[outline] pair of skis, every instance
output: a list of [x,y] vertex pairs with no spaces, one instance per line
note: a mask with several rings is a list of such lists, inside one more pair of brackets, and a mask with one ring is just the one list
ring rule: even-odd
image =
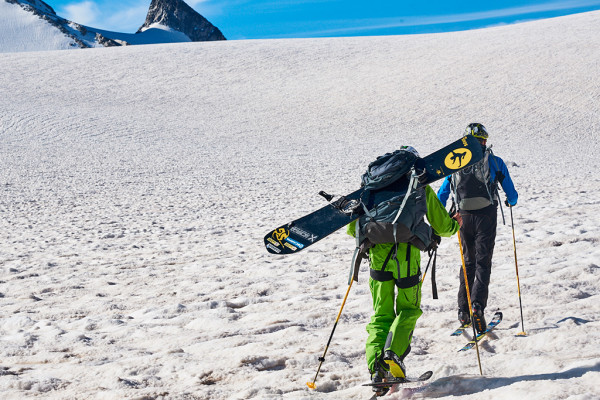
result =
[[[477,334],[476,337],[471,340],[464,346],[457,351],[465,351],[470,349],[474,347],[476,343],[480,341],[483,338],[490,332],[501,322],[503,317],[502,312],[498,311],[494,315],[492,319],[488,324],[486,328],[483,332]],[[454,331],[450,336],[460,336],[465,330],[471,326],[471,323],[463,325]]]
[[[384,394],[388,395],[396,392],[401,385],[409,383],[413,383],[424,382],[429,380],[433,374],[433,371],[428,371],[416,378],[408,378],[410,377],[402,378],[397,378],[388,380],[384,382],[372,383],[363,384],[362,386],[369,386],[375,388],[387,388],[390,390]],[[375,399],[380,396],[375,393],[371,399]]]
[[[430,379],[433,374],[433,371],[428,371],[416,378],[401,378],[390,380],[383,382],[363,384],[363,386],[368,386],[376,388],[390,388],[389,392],[386,394],[390,394],[398,390],[399,387],[404,384],[411,383],[424,382]],[[502,321],[503,316],[502,312],[497,311],[494,315],[484,331],[478,334],[474,339],[470,341],[458,351],[465,351],[474,347],[476,343],[482,339],[490,332],[495,329],[498,324]],[[461,326],[452,333],[451,336],[460,336],[465,330],[471,326],[470,322]],[[372,399],[376,399],[378,396],[374,395]]]

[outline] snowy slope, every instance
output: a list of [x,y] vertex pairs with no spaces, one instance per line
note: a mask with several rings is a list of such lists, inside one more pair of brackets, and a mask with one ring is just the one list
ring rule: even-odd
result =
[[221,32],[208,21],[182,1],[172,2],[155,0],[152,4],[145,22],[137,33],[125,33],[102,30],[81,25],[58,16],[52,8],[41,0],[0,0],[0,53],[13,52],[58,50],[97,47],[107,47],[129,45],[190,42],[190,41],[225,40]]
[[22,7],[17,4],[12,4],[2,0],[0,3],[0,52],[38,51],[52,49],[58,50],[71,48],[75,45],[74,41],[70,39],[48,22],[41,19],[32,13],[25,11]]
[[[427,35],[291,40],[266,40],[158,45],[61,52],[0,54],[0,217],[0,393],[7,398],[192,399],[364,399],[370,396],[363,349],[371,309],[366,268],[351,292],[314,393],[304,383],[312,380],[346,289],[353,241],[340,231],[295,257],[272,257],[261,245],[267,230],[325,204],[316,192],[344,193],[357,188],[363,168],[376,156],[409,143],[425,154],[457,138],[469,122],[480,121],[489,129],[495,152],[507,162],[521,198],[514,212],[526,337],[515,337],[521,329],[510,226],[499,225],[488,311],[501,309],[505,316],[494,337],[481,346],[484,376],[480,377],[474,352],[456,353],[466,339],[448,337],[456,324],[455,300],[460,262],[456,238],[443,240],[438,259],[439,300],[432,300],[429,282],[423,287],[423,316],[418,323],[407,365],[410,375],[433,369],[431,385],[413,398],[502,399],[597,399],[600,395],[600,295],[600,219],[598,141],[600,126],[600,12],[590,13],[475,31]],[[408,397],[406,390],[388,398]]]

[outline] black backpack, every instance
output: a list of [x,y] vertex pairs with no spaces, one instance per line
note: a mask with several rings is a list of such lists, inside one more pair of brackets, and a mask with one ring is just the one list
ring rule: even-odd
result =
[[[362,185],[365,190],[360,200],[364,213],[356,222],[356,236],[357,244],[352,263],[349,279],[357,280],[360,263],[367,255],[369,248],[375,244],[394,243],[384,262],[381,270],[370,269],[370,275],[374,280],[383,281],[394,280],[393,273],[385,270],[386,265],[392,257],[397,260],[398,243],[408,243],[406,257],[408,270],[405,278],[400,278],[394,284],[400,288],[409,288],[419,284],[421,273],[420,268],[416,275],[410,276],[410,261],[411,245],[429,253],[430,257],[426,272],[432,259],[433,264],[431,276],[434,300],[438,298],[435,280],[436,246],[439,241],[434,241],[432,228],[424,221],[427,208],[425,187],[418,188],[418,171],[413,167],[419,156],[404,148],[379,157],[369,165],[362,177]],[[408,179],[408,189],[405,193],[391,198],[373,207],[369,203],[372,192],[380,190],[392,191],[396,188],[403,191],[407,188],[406,181]],[[400,277],[400,266],[397,261],[398,275]]]
[[357,222],[357,237],[360,244],[367,238],[371,244],[394,243],[408,243],[424,251],[429,247],[432,239],[432,229],[423,219],[427,211],[425,188],[417,188],[417,180],[414,165],[418,157],[413,153],[407,150],[400,149],[379,157],[369,165],[362,177],[362,185],[365,190],[362,200],[364,204],[369,204],[370,192],[380,190],[393,190],[395,186],[402,186],[409,180],[408,189],[405,193],[391,198],[369,209],[365,207],[365,214],[360,217]]

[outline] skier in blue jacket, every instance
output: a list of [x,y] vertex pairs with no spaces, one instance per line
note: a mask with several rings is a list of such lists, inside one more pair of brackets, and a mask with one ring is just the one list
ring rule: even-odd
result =
[[[497,185],[500,184],[506,195],[505,203],[509,208],[517,204],[518,196],[504,161],[499,157],[495,156],[486,146],[489,135],[484,126],[479,123],[472,123],[467,126],[465,135],[472,135],[478,139],[484,149],[484,158],[476,164],[450,176],[444,180],[437,194],[441,202],[445,206],[451,192],[453,196],[453,202],[462,219],[462,225],[460,229],[465,264],[472,303],[474,324],[478,332],[482,332],[486,327],[484,313],[487,303],[493,253],[495,242],[497,222],[497,211],[499,196]],[[458,295],[458,318],[462,325],[470,322],[470,315],[464,280],[464,275],[461,270],[460,277],[460,285]]]

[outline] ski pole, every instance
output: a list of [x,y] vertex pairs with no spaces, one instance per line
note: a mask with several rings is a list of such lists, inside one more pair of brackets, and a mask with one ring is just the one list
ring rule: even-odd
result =
[[512,231],[513,237],[513,243],[515,263],[517,283],[518,285],[518,293],[520,309],[521,319],[521,323],[522,331],[516,335],[519,336],[527,336],[527,335],[524,329],[524,323],[522,303],[521,298],[521,294],[519,278],[518,265],[517,260],[516,243],[514,225],[513,214],[511,205],[509,207],[510,211]]
[[504,213],[502,205],[502,201],[501,203],[500,198],[499,192],[497,186],[496,187],[496,194],[498,202],[498,203],[500,206],[501,213],[503,218],[503,225],[506,225],[506,222]]
[[325,356],[327,352],[332,339],[336,328],[349,293],[354,279],[350,279],[349,285],[347,290],[335,322],[333,328],[326,346],[322,357],[319,358],[320,363],[314,378],[312,382],[307,382],[307,386],[311,389],[316,389],[316,385],[315,383],[323,363],[325,360]]
[[468,283],[468,279],[462,246],[461,235],[460,236],[460,229],[457,233],[459,246],[460,250],[464,280],[467,297],[472,325],[474,337],[475,344],[477,352],[477,356],[480,373],[483,376],[478,344],[477,339],[477,333],[475,328],[473,311],[472,306],[469,287]]

